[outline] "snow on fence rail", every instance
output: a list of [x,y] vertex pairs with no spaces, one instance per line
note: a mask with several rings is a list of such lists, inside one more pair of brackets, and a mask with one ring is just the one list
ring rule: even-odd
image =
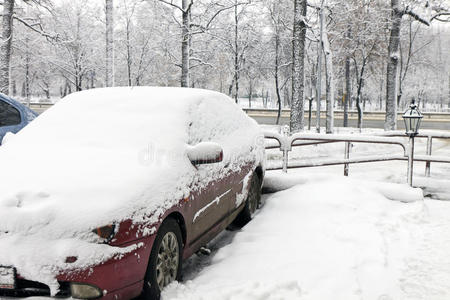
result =
[[[428,131],[417,136],[420,138],[427,138],[427,155],[411,156],[410,144],[401,139],[405,137],[404,133],[395,131],[385,133],[378,135],[349,135],[302,133],[298,133],[291,135],[281,134],[274,132],[265,132],[265,138],[274,142],[266,141],[266,149],[275,149],[279,148],[283,153],[283,158],[282,162],[278,162],[267,166],[266,170],[282,170],[286,173],[288,168],[299,168],[338,165],[344,164],[344,176],[348,175],[348,164],[386,161],[403,160],[408,161],[410,157],[414,157],[414,161],[419,161],[426,162],[426,168],[425,172],[426,176],[430,176],[430,166],[431,162],[444,163],[450,163],[450,158],[443,156],[431,156],[433,138],[450,139],[450,134],[446,133],[434,132]],[[337,142],[346,142],[344,159],[316,159],[301,161],[289,162],[288,157],[288,153],[292,151],[292,147],[312,145],[327,143],[333,143]],[[403,154],[395,154],[375,155],[351,158],[349,156],[351,143],[368,143],[398,145],[403,149]]]

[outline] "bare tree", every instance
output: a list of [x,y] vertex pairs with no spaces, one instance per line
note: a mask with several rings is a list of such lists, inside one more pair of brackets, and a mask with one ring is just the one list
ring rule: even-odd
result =
[[358,114],[358,128],[362,129],[363,121],[363,107],[361,107],[362,95],[365,79],[367,69],[373,58],[377,56],[381,57],[380,53],[384,32],[384,28],[380,22],[376,22],[381,18],[378,5],[373,5],[369,2],[366,3],[358,4],[355,11],[353,13],[353,24],[358,30],[353,35],[351,46],[350,56],[354,64],[354,68],[356,83],[356,106]]
[[402,6],[399,0],[391,0],[391,23],[389,44],[388,51],[386,89],[386,107],[385,130],[395,130],[397,127],[397,110],[398,88],[399,76],[398,67],[400,55],[399,50],[400,33],[401,29],[402,19],[404,15],[409,15],[418,21],[426,25],[430,23],[407,7],[402,7]]
[[403,89],[409,73],[415,62],[415,56],[421,51],[429,45],[430,45],[434,38],[429,38],[419,45],[417,46],[413,45],[417,42],[417,38],[421,27],[420,25],[414,26],[414,20],[410,19],[408,23],[407,34],[406,41],[402,39],[400,40],[399,49],[400,56],[399,67],[399,80],[398,87],[397,104],[400,108],[403,94]]
[[274,52],[274,72],[273,72],[275,87],[275,91],[277,99],[277,107],[278,107],[276,124],[279,124],[281,115],[282,107],[282,101],[280,89],[280,68],[287,66],[291,63],[290,62],[283,64],[281,63],[282,53],[282,35],[285,28],[284,26],[284,22],[282,19],[282,14],[280,2],[276,0],[271,3],[269,3],[268,8],[269,10],[273,28]]
[[[10,75],[13,34],[13,20],[17,20],[29,29],[42,35],[49,39],[56,39],[57,37],[44,31],[41,21],[38,19],[26,17],[22,17],[15,13],[17,6],[15,0],[4,0],[2,4],[3,8],[2,21],[2,28],[0,46],[0,92],[7,94],[10,92]],[[52,10],[51,3],[47,0],[24,0],[23,3],[27,5],[33,5],[41,7],[49,12]]]
[[[189,72],[191,68],[190,63],[194,60],[198,60],[198,58],[190,56],[192,53],[191,48],[193,36],[207,32],[211,27],[215,19],[223,12],[241,5],[244,4],[248,4],[248,2],[240,2],[236,0],[233,0],[230,5],[225,5],[220,2],[222,1],[211,1],[201,13],[197,14],[201,17],[197,17],[198,22],[192,22],[193,17],[194,1],[192,0],[181,0],[181,6],[177,4],[172,0],[157,0],[160,2],[172,7],[181,13],[181,23],[177,21],[175,17],[173,18],[178,24],[181,29],[181,64],[177,65],[181,67],[181,78],[180,83],[182,87],[189,87]],[[201,60],[200,63],[204,64]],[[203,4],[200,1],[199,4]]]
[[[104,71],[104,66],[101,58],[105,53],[102,51],[98,51],[97,41],[100,40],[103,33],[98,26],[92,26],[93,23],[102,23],[101,19],[95,20],[94,17],[99,13],[94,9],[97,7],[88,7],[88,0],[84,0],[75,3],[67,1],[61,7],[57,8],[48,21],[55,30],[57,30],[57,35],[62,38],[52,46],[53,55],[47,58],[47,62],[59,70],[59,73],[67,84],[71,84],[75,86],[75,91],[79,91],[87,86],[82,83],[92,79],[88,77],[94,75],[93,70],[98,69]],[[67,91],[68,87],[63,89]]]

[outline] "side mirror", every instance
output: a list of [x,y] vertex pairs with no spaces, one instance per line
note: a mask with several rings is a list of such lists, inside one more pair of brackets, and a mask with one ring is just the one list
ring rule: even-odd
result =
[[194,166],[196,165],[216,163],[221,162],[223,158],[223,151],[222,147],[218,144],[213,142],[202,142],[194,146],[189,147],[187,151],[187,155],[189,159]]

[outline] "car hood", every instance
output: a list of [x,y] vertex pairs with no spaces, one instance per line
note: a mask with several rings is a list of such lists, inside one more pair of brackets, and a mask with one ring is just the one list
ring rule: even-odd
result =
[[[0,149],[0,165],[2,169],[0,176],[0,231],[27,233],[43,232],[47,237],[58,237],[119,221],[133,213],[146,211],[160,207],[169,207],[186,193],[195,169],[185,155],[188,139],[187,124],[189,117],[186,113],[198,97],[193,96],[183,103],[174,99],[175,95],[168,95],[162,100],[146,101],[147,93],[131,92],[117,89],[115,94],[95,92],[80,93],[67,97],[32,122]],[[142,221],[145,215],[135,216],[136,221]],[[163,100],[168,100],[161,109]]]

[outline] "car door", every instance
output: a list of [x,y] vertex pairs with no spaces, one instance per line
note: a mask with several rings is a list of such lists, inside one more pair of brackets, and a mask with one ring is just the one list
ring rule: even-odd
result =
[[195,212],[192,221],[192,235],[194,243],[199,240],[208,235],[208,233],[214,232],[214,228],[226,219],[229,214],[235,195],[233,192],[232,186],[228,181],[228,175],[222,176],[222,172],[226,170],[226,166],[220,165],[224,163],[218,163],[214,164],[198,166],[199,180],[195,184],[198,188],[193,190],[191,194],[191,200],[194,206],[194,210]]
[[[196,166],[196,173],[190,197],[193,208],[193,215],[191,219],[191,243],[208,241],[210,237],[214,235],[220,230],[219,226],[228,217],[235,198],[233,191],[233,185],[229,182],[231,171],[229,165],[230,160],[232,159],[230,151],[224,149],[222,162]],[[192,147],[201,142],[215,142],[223,148],[227,139],[227,133],[225,128],[230,127],[219,116],[223,113],[221,101],[214,103],[214,106],[210,105],[211,100],[207,99],[200,102],[191,110],[192,116],[192,121],[189,125],[189,143]]]
[[22,121],[21,114],[18,108],[3,99],[0,98],[0,145],[3,138],[6,133],[9,132],[15,133],[19,131],[23,126],[21,126]]

